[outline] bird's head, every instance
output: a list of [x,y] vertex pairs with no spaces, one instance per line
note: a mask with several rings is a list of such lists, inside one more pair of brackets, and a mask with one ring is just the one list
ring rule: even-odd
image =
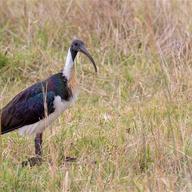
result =
[[73,62],[78,52],[80,52],[84,54],[89,58],[93,65],[95,70],[95,72],[97,72],[97,68],[95,63],[92,57],[85,47],[84,42],[80,40],[76,39],[77,40],[73,40],[73,41],[70,48],[71,54],[73,60]]

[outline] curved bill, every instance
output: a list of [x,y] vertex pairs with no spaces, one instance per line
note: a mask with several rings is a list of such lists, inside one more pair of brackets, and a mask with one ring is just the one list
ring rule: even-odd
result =
[[97,73],[97,68],[95,63],[92,57],[84,46],[81,46],[79,51],[83,53],[89,58],[93,65],[96,73]]

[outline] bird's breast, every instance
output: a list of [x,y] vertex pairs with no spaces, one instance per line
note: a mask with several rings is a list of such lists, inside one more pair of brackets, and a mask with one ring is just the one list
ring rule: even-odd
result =
[[79,91],[79,82],[78,82],[75,70],[75,68],[72,69],[74,70],[72,70],[70,79],[68,81],[68,86],[71,91],[74,98],[76,99],[78,95]]

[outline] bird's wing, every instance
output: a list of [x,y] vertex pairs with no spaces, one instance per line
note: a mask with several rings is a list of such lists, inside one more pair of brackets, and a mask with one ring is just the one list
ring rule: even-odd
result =
[[32,124],[37,122],[41,119],[53,112],[54,112],[54,99],[55,95],[53,91],[48,91],[47,93],[43,93],[41,88],[38,91],[38,85],[34,91],[32,86],[31,89],[27,89],[16,96],[7,106],[2,109],[1,124],[1,133],[3,134],[14,130],[23,127],[23,126]]

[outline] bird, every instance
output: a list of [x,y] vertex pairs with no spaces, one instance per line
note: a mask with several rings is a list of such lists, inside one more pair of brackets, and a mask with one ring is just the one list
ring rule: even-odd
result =
[[80,52],[87,56],[93,65],[95,71],[97,74],[97,67],[94,60],[86,48],[84,42],[78,39],[72,41],[71,45],[68,50],[66,60],[63,69],[58,73],[54,74],[48,78],[44,80],[38,82],[25,89],[16,95],[7,105],[0,109],[1,119],[1,133],[2,135],[15,130],[18,130],[21,135],[34,135],[35,137],[34,141],[35,145],[35,156],[22,163],[25,166],[28,162],[32,165],[38,164],[42,159],[42,150],[43,134],[44,130],[66,110],[70,105],[76,101],[78,96],[79,90],[79,86],[77,78],[76,73],[74,62],[78,52]]

